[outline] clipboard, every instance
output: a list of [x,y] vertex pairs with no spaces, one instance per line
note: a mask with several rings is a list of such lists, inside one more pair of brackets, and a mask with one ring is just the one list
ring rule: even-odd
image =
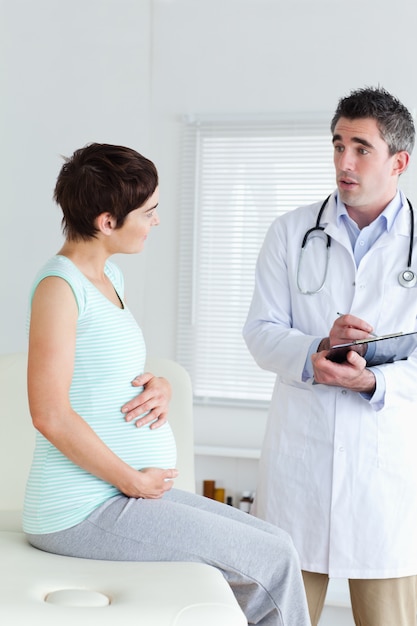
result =
[[397,333],[357,340],[351,343],[335,345],[330,349],[326,358],[334,362],[341,363],[345,362],[347,353],[351,350],[355,351],[361,355],[366,361],[368,366],[373,366],[407,359],[417,347],[417,332],[409,333]]

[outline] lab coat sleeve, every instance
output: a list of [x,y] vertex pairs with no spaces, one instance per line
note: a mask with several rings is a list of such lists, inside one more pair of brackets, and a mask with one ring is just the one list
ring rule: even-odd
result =
[[372,371],[375,377],[375,383],[376,387],[373,394],[361,393],[362,397],[367,400],[375,411],[381,410],[384,407],[385,393],[386,388],[385,383],[385,379],[383,374],[379,368],[373,366]]
[[319,337],[303,333],[301,330],[293,327],[291,291],[297,286],[292,285],[289,278],[295,272],[288,265],[286,224],[281,220],[276,220],[269,229],[259,255],[256,267],[254,293],[243,332],[243,336],[254,359],[261,368],[274,372],[289,382],[302,382],[309,351],[313,341]]

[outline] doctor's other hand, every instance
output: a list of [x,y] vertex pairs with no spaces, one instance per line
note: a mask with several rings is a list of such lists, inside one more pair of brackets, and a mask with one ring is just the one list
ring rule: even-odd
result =
[[151,429],[158,428],[166,423],[168,414],[169,404],[172,394],[172,389],[170,383],[165,378],[155,376],[149,372],[145,372],[135,378],[132,382],[132,386],[139,387],[143,387],[143,391],[137,396],[122,407],[121,410],[125,415],[125,419],[129,422],[136,419],[135,426],[140,427],[150,424]]
[[366,360],[355,351],[349,351],[347,355],[347,361],[343,363],[336,363],[326,358],[328,350],[322,350],[312,355],[312,362],[314,375],[314,379],[316,383],[343,387],[358,392],[372,394],[374,393],[376,384],[375,377],[371,370],[366,368]]

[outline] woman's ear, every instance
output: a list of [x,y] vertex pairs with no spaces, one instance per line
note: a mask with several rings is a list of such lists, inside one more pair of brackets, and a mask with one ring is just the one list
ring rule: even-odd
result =
[[104,212],[97,217],[95,221],[96,228],[105,235],[110,235],[115,230],[116,226],[116,219],[108,212]]

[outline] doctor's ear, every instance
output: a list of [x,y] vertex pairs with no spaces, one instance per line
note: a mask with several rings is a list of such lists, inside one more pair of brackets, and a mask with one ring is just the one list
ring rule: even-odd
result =
[[104,212],[99,215],[95,220],[95,225],[97,229],[105,235],[109,235],[115,230],[117,221],[115,217],[114,217],[108,212]]
[[398,151],[394,156],[394,160],[393,173],[399,176],[400,175],[405,172],[407,168],[409,163],[410,157],[409,153],[405,151]]

